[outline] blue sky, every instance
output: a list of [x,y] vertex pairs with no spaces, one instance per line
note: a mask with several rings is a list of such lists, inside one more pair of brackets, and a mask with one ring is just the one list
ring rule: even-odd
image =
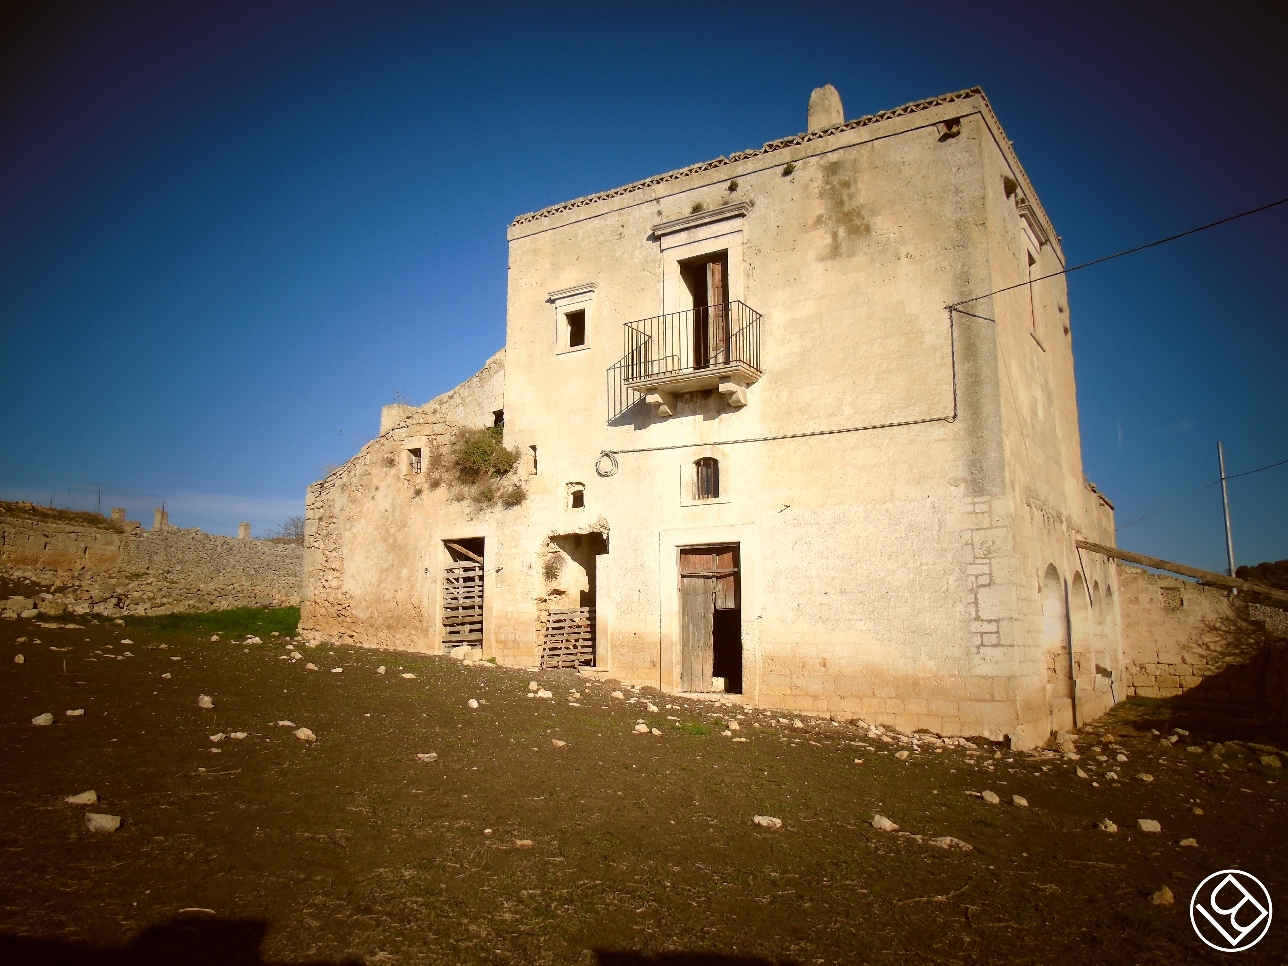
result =
[[[985,87],[1075,264],[1288,195],[1288,133],[1279,119],[1286,86],[1271,26],[1249,9],[1172,6],[1164,23],[1117,6],[955,5],[646,4],[546,5],[200,3],[69,6],[0,28],[0,309],[6,360],[0,387],[0,496],[93,507],[97,492],[145,522],[163,498],[176,524],[232,534],[244,518],[260,533],[302,508],[305,487],[376,434],[379,408],[400,394],[420,403],[466,378],[504,341],[506,224],[523,212],[802,131],[810,89],[833,82],[850,118],[975,84]],[[1278,294],[1288,243],[1287,207],[1071,276],[1070,295],[1086,474],[1115,502],[1120,526],[1216,478],[1215,441],[1224,440],[1232,474],[1287,458],[1288,312]],[[1225,569],[1218,489],[1120,531],[1119,545],[1198,566]],[[1239,562],[1288,558],[1288,466],[1230,483]]]

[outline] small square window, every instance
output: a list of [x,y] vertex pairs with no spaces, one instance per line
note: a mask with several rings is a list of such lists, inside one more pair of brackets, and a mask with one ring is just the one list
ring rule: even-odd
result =
[[567,344],[569,348],[575,348],[585,346],[586,342],[586,313],[583,308],[565,313],[565,321],[567,329]]
[[568,508],[573,509],[584,509],[585,505],[585,499],[584,484],[580,483],[569,483],[567,488],[568,496]]
[[413,475],[418,475],[422,473],[422,449],[420,447],[407,449],[409,473]]

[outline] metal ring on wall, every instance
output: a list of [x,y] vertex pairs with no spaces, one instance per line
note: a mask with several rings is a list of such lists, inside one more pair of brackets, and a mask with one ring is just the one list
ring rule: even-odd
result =
[[[595,464],[595,471],[598,476],[602,478],[610,477],[616,474],[619,468],[618,462],[614,455],[604,450],[600,455]],[[607,466],[603,465],[607,460]]]

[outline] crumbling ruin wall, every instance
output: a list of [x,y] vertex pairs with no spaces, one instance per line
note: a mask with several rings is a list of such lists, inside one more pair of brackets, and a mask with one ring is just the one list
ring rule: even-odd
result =
[[[249,606],[269,607],[296,606],[301,600],[303,548],[297,544],[235,539],[191,529],[143,530],[137,523],[87,520],[88,514],[61,514],[7,503],[0,510],[0,572],[9,577],[49,588],[35,600],[37,609],[49,616],[96,613],[107,616],[207,611]],[[0,609],[12,612],[15,608],[0,604]]]
[[1288,612],[1246,601],[1247,597],[1225,590],[1121,564],[1122,613],[1127,695],[1162,699],[1182,695],[1222,703],[1282,703],[1284,697],[1271,694],[1288,638]]
[[[444,561],[443,540],[495,536],[494,521],[515,510],[496,498],[501,489],[520,490],[518,466],[501,480],[488,480],[476,489],[463,488],[454,478],[450,462],[453,445],[461,434],[493,426],[496,412],[504,406],[504,349],[466,382],[418,408],[400,405],[386,406],[381,414],[381,435],[366,445],[354,458],[307,490],[305,520],[305,578],[300,631],[309,639],[435,651],[440,642],[437,588]],[[410,462],[409,449],[421,452],[420,471]]]

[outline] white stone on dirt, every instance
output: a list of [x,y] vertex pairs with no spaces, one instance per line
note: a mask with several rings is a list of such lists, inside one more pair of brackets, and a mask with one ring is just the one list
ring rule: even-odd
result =
[[213,709],[214,705],[212,698],[206,695],[199,695],[197,703],[199,708],[206,709]]
[[524,839],[516,839],[514,844],[518,848],[532,848],[533,844],[532,840]]
[[652,728],[649,733],[654,736],[661,736],[662,732],[656,728]]
[[132,645],[134,642],[130,639],[122,639],[118,642],[123,645]]
[[314,671],[318,671],[319,669],[317,665],[309,661],[306,665],[306,670]]
[[890,832],[897,831],[899,827],[889,819],[880,814],[874,814],[871,823],[873,828],[877,830]]
[[540,684],[536,681],[530,681],[528,687],[528,691],[536,693],[540,688]]
[[77,717],[85,715],[85,710],[83,709],[68,710],[64,713],[68,717]]
[[1137,825],[1140,831],[1148,833],[1157,833],[1161,832],[1161,826],[1158,821],[1149,819],[1137,819]]
[[1090,776],[1080,767],[1076,767],[1075,772],[1076,776],[1081,779],[1086,779]]
[[407,672],[400,675],[404,679],[416,679],[416,674]]
[[14,657],[14,663],[19,664],[25,664],[25,657],[21,654],[16,654]]
[[562,740],[558,739],[552,738],[551,743],[554,748],[561,748],[566,746],[566,742]]
[[68,804],[77,805],[93,805],[97,803],[98,799],[95,791],[90,790],[88,791],[67,797],[63,800]]
[[167,672],[160,675],[164,679],[169,679],[172,677],[171,673]]
[[1116,772],[1112,771],[1107,771],[1104,776],[1108,780],[1113,781],[1117,781],[1119,777]]
[[1179,845],[1185,847],[1197,847],[1198,844],[1195,838],[1189,837],[1191,838],[1184,838],[1180,840]]
[[55,717],[50,713],[46,712],[31,719],[32,726],[45,726],[52,725]]
[[536,698],[551,699],[553,698],[553,693],[545,689],[541,689],[536,692]]
[[383,676],[386,672],[386,666],[382,665],[376,669],[376,673]]
[[97,813],[86,813],[86,820],[87,831],[91,833],[108,833],[116,831],[120,826],[122,820],[119,816]]
[[725,737],[732,737],[732,731],[727,729],[723,731],[722,730],[721,735]]
[[209,736],[209,741],[217,743],[221,741],[226,737],[224,733],[221,732],[214,735]]
[[757,825],[765,828],[778,829],[782,828],[783,824],[782,820],[776,817],[767,815],[754,815],[753,822]]
[[1274,769],[1282,769],[1282,764],[1279,758],[1274,755],[1267,754],[1260,757],[1260,762],[1263,766]]
[[239,731],[229,734],[228,737],[235,740],[242,740],[248,737],[248,733]]
[[1030,806],[1027,799],[1017,794],[1012,796],[1012,802],[1014,806],[1026,808]]
[[1142,773],[1137,776],[1141,781],[1148,782],[1152,782],[1154,779],[1151,774]]
[[981,798],[987,803],[995,805],[1000,803],[1000,799],[998,795],[990,790],[986,790],[981,793]]
[[216,634],[217,635],[212,635],[210,639],[211,642],[218,642],[220,641],[220,637]]
[[331,673],[343,673],[343,668],[341,667],[331,668]]
[[429,763],[437,759],[437,753],[431,752],[429,753],[418,753],[416,756],[418,760],[423,763]]
[[283,719],[276,722],[277,726],[282,727],[286,727],[293,728],[295,727],[294,723],[288,720]]
[[[729,720],[727,723],[727,727],[731,730],[740,730],[740,725],[738,721],[734,720]],[[649,704],[649,711],[656,711],[655,707]]]
[[262,640],[256,636],[249,636],[241,643],[246,644],[263,644]]
[[1164,886],[1150,897],[1153,905],[1168,906],[1173,905],[1175,900],[1172,891],[1166,886]]
[[1120,763],[1124,763],[1128,761],[1128,757],[1122,753],[1118,753],[1116,756],[1116,760]]
[[297,660],[302,659],[302,655],[299,651],[292,650],[289,657],[293,660]]
[[1058,750],[1066,754],[1076,753],[1075,737],[1070,733],[1062,731],[1057,731],[1053,736],[1053,740]]
[[1097,823],[1097,828],[1102,831],[1110,833],[1116,833],[1118,830],[1118,825],[1106,817]]
[[634,726],[634,732],[643,734],[649,733],[650,729],[648,725],[642,722],[638,723]]
[[294,736],[298,739],[305,742],[311,743],[316,741],[316,736],[311,730],[305,727],[301,727],[293,732]]
[[793,719],[792,726],[797,729],[803,729],[805,724],[799,719]]
[[911,753],[905,749],[899,751],[895,753],[894,757],[899,760],[906,760],[909,758]]
[[476,709],[479,707],[479,703],[476,699],[472,698],[468,700],[467,705],[470,709]]
[[968,851],[973,851],[973,847],[967,843],[961,840],[951,836],[938,836],[930,839],[928,843],[933,846],[949,850]]
[[624,700],[624,694],[620,691],[615,691],[611,693],[610,697],[615,699]]

